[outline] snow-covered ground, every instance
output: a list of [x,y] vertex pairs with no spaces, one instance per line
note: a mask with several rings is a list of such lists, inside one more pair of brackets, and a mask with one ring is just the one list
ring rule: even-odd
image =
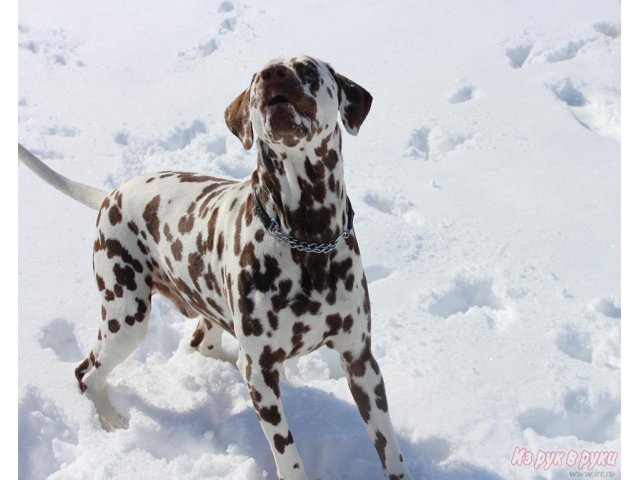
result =
[[[374,321],[373,348],[385,375],[391,412],[406,459],[416,479],[567,479],[579,467],[513,465],[514,451],[620,452],[620,4],[613,0],[420,2],[203,0],[154,2],[149,0],[21,0],[19,6],[19,139],[61,174],[106,189],[142,173],[174,168],[245,180],[255,166],[255,151],[246,152],[225,126],[222,111],[248,84],[255,69],[273,57],[303,53],[321,58],[372,92],[374,105],[358,137],[347,137],[343,148],[348,192],[356,212],[356,227],[370,285]],[[236,366],[192,354],[187,342],[195,325],[157,297],[146,342],[111,376],[110,395],[118,408],[132,417],[129,430],[103,432],[90,402],[79,394],[72,371],[93,343],[100,308],[91,263],[95,213],[52,190],[21,165],[19,172],[19,459],[20,479],[275,479],[275,468]],[[333,352],[323,349],[288,363],[283,394],[289,420],[311,479],[381,479],[383,475]],[[619,478],[620,457],[613,466],[593,469]]]

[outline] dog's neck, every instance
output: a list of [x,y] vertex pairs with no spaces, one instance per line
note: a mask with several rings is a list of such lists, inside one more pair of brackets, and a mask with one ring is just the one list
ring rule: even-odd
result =
[[258,163],[251,180],[252,186],[264,208],[271,217],[277,216],[285,233],[303,241],[325,243],[334,240],[347,228],[348,221],[346,192],[343,180],[343,167],[341,151],[341,132],[337,125],[334,131],[328,133],[317,142],[301,142],[294,147],[273,146],[258,138]]

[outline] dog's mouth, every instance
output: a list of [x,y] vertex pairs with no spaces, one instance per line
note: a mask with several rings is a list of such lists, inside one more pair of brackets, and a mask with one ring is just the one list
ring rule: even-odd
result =
[[306,135],[311,127],[311,121],[300,107],[305,105],[297,92],[285,92],[281,91],[268,92],[272,94],[264,97],[264,104],[265,125],[267,129],[273,135],[290,135],[298,137]]
[[267,106],[270,107],[278,105],[286,104],[290,104],[290,103],[285,96],[281,95],[276,95],[268,102]]
[[293,114],[297,112],[294,104],[285,96],[281,94],[277,94],[272,97],[266,104],[266,113],[270,115],[285,114]]

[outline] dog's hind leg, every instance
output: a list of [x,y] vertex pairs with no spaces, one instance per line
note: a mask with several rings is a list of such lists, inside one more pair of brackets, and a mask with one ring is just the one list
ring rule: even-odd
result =
[[202,355],[231,363],[235,363],[237,359],[222,348],[222,336],[224,329],[217,323],[206,318],[201,317],[190,341],[190,346],[200,352]]
[[[132,275],[124,286],[118,283],[118,277],[100,269],[96,261],[96,275],[102,296],[101,318],[97,341],[87,357],[77,368],[75,372],[80,388],[94,403],[102,426],[107,430],[127,427],[129,421],[117,412],[109,401],[106,390],[107,376],[115,367],[126,359],[143,340],[147,330],[151,306],[151,288],[142,275]],[[115,262],[112,270],[126,269]],[[109,282],[114,278],[114,283]]]

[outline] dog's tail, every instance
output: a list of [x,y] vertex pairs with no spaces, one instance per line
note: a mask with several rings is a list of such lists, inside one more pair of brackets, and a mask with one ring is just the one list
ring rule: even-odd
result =
[[18,142],[18,154],[20,161],[46,182],[63,193],[77,201],[95,210],[99,210],[102,203],[107,196],[108,192],[79,183],[71,180],[59,174],[47,166],[27,149]]

